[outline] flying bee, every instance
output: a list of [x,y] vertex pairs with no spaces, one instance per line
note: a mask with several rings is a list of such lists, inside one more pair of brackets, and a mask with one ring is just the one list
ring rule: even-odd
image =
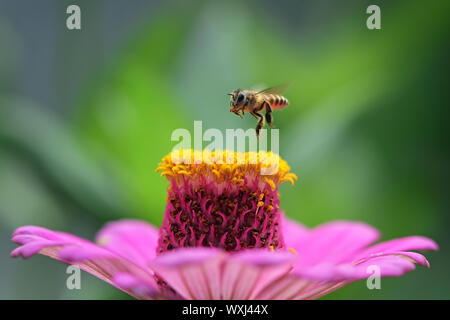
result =
[[[259,137],[260,130],[264,127],[264,119],[269,127],[274,128],[272,124],[273,119],[272,116],[273,109],[281,109],[288,105],[289,101],[280,94],[291,84],[285,84],[278,86],[269,88],[261,91],[253,90],[245,90],[237,89],[230,93],[230,112],[234,113],[242,118],[246,112],[251,114],[258,120],[256,128],[256,136]],[[264,116],[260,113],[265,110],[265,114]]]

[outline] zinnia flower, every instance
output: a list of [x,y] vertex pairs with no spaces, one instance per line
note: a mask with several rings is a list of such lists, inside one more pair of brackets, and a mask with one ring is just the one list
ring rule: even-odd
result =
[[[424,256],[409,250],[437,250],[437,243],[425,237],[413,236],[370,245],[380,237],[377,230],[363,223],[346,221],[331,222],[309,229],[283,216],[279,200],[278,188],[281,183],[296,179],[286,162],[277,156],[265,152],[241,154],[226,152],[238,162],[230,164],[207,161],[196,163],[194,153],[189,150],[184,155],[192,156],[190,164],[174,161],[173,153],[165,157],[157,170],[169,180],[167,204],[162,225],[159,230],[144,221],[124,220],[109,223],[98,233],[95,243],[66,233],[33,226],[22,226],[13,233],[12,241],[22,245],[12,251],[11,256],[27,258],[39,253],[69,264],[75,265],[137,298],[144,299],[316,299],[356,280],[370,277],[369,266],[377,266],[381,277],[400,276],[415,268],[415,263],[429,267],[429,263]],[[269,167],[276,162],[278,170],[270,175],[262,175],[261,170]],[[203,152],[203,160],[210,160],[218,155]],[[250,161],[253,157],[259,158],[257,164]]]

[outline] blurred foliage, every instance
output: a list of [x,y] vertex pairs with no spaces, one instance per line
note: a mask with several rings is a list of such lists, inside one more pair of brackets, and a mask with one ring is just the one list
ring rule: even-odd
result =
[[[188,32],[196,7],[186,6],[178,13],[170,10],[160,16],[141,32],[122,56],[120,62],[99,79],[95,79],[95,83],[82,102],[83,107],[77,116],[76,126],[88,149],[103,163],[108,164],[120,181],[128,200],[128,208],[132,213],[155,223],[160,223],[165,201],[165,182],[155,172],[157,165],[163,156],[169,152],[171,148],[167,142],[174,129],[188,126],[187,111],[181,109],[182,101],[176,98],[167,72],[167,66],[173,63]],[[175,19],[182,13],[185,19]]]
[[[155,171],[159,160],[176,145],[169,140],[173,130],[180,127],[192,129],[194,120],[203,120],[203,128],[246,128],[255,126],[253,118],[240,119],[229,114],[226,93],[236,88],[295,82],[286,94],[292,105],[275,115],[275,124],[280,130],[280,152],[300,179],[294,186],[283,185],[281,202],[286,214],[311,227],[330,220],[343,219],[364,221],[381,230],[384,239],[419,233],[437,240],[441,247],[439,253],[429,253],[432,268],[411,273],[401,278],[383,279],[382,290],[369,291],[362,281],[339,290],[327,298],[449,298],[447,267],[450,261],[448,228],[449,154],[447,138],[448,101],[449,1],[436,1],[425,4],[417,0],[382,4],[382,31],[369,31],[365,26],[367,2],[349,2],[344,9],[327,12],[322,20],[312,21],[302,30],[294,19],[283,17],[290,11],[308,9],[310,13],[324,8],[313,4],[285,2],[286,8],[267,3],[227,1],[167,1],[134,29],[126,43],[104,59],[96,57],[99,67],[87,71],[88,77],[71,104],[75,108],[65,116],[15,95],[4,74],[12,74],[15,57],[14,34],[5,23],[0,25],[0,40],[8,50],[0,50],[0,232],[3,254],[15,247],[5,245],[13,229],[22,224],[36,224],[68,231],[90,238],[104,222],[122,217],[136,217],[159,225],[164,210],[167,184]],[[64,272],[54,264],[35,257],[33,262],[7,261],[5,274],[17,274],[16,267],[26,274],[31,264],[41,275],[57,271],[61,287],[49,288],[47,293],[29,292],[29,297],[89,298],[125,297],[88,276],[87,290],[70,294],[62,289]],[[77,65],[60,56],[57,63],[59,78],[57,86],[64,92],[65,70],[76,71]],[[89,42],[89,33],[85,32],[70,47],[83,43],[83,50],[95,50],[95,38]],[[22,297],[17,281],[7,280],[13,297]],[[27,285],[50,282],[27,276]],[[0,297],[12,297],[5,290]]]

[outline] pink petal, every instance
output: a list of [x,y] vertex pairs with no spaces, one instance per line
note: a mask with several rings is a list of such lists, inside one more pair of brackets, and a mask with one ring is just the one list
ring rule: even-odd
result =
[[156,273],[183,297],[187,299],[254,299],[261,290],[269,283],[289,271],[296,256],[285,252],[271,252],[267,250],[250,250],[235,254],[228,254],[221,250],[209,248],[184,248],[163,253],[153,261],[152,266]]
[[370,274],[367,269],[370,266],[374,266],[379,268],[382,277],[393,276],[400,276],[409,271],[414,269],[416,263],[427,267],[430,267],[428,260],[421,254],[413,252],[393,251],[389,252],[382,252],[374,254],[353,263],[356,266],[355,277],[360,278],[367,278]]
[[[298,228],[290,226],[290,234],[295,236],[296,229],[299,234],[293,247],[297,252],[299,257],[292,272],[277,281],[272,283],[262,291],[258,298],[269,299],[315,299],[335,290],[352,281],[370,277],[375,269],[380,272],[380,277],[393,276],[400,276],[415,268],[415,263],[429,267],[429,263],[423,255],[405,250],[418,250],[437,249],[436,243],[430,239],[416,236],[384,242],[368,248],[366,246],[378,238],[378,232],[370,226],[361,223],[347,222],[335,222],[322,225],[306,232],[302,226]],[[292,236],[286,238],[292,239]],[[289,241],[286,242],[289,247]]]
[[329,282],[347,280],[351,280],[355,279],[355,267],[348,263],[342,264],[336,264],[325,262],[310,266],[296,267],[292,273],[301,278],[317,281],[324,281]]
[[387,241],[376,244],[362,251],[357,257],[360,258],[373,254],[381,252],[392,251],[398,251],[421,250],[438,250],[438,245],[432,240],[428,238],[420,236],[410,236],[408,237],[400,238]]
[[309,234],[309,229],[298,222],[290,219],[285,216],[282,220],[282,224],[281,228],[286,248],[290,248],[297,249],[301,240]]
[[222,299],[229,300],[251,300],[256,298],[265,287],[290,271],[297,256],[291,253],[285,252],[273,252],[262,249],[252,249],[231,256],[225,261],[223,269],[221,295]]
[[415,268],[415,263],[429,267],[429,263],[423,255],[412,252],[399,252],[387,252],[374,254],[363,259],[349,263],[335,264],[325,262],[310,266],[298,266],[293,270],[292,274],[300,278],[318,281],[331,282],[347,281],[348,282],[369,277],[373,273],[369,267],[377,267],[380,272],[380,277],[393,276],[400,276]]
[[329,282],[325,283],[305,278],[299,277],[293,274],[287,274],[271,282],[263,289],[259,292],[255,299],[260,300],[293,300],[306,299],[328,289],[336,284]]
[[295,300],[313,300],[317,299],[338,289],[348,284],[348,282],[342,281],[338,282],[324,282],[314,283],[311,285],[305,290],[304,290],[298,295],[293,298]]
[[114,276],[113,281],[114,285],[126,292],[132,292],[134,296],[139,297],[146,299],[152,299],[158,295],[159,293],[155,286],[155,282],[149,282],[145,280],[135,276],[129,273],[118,273]]
[[308,235],[300,237],[294,249],[296,250],[299,256],[299,261],[296,267],[305,266],[312,266],[326,263],[332,265],[348,261],[352,259],[358,252],[369,244],[377,240],[380,235],[377,230],[363,223],[344,221],[338,221],[324,224],[310,230]]
[[146,222],[135,220],[119,220],[121,221],[110,222],[100,230],[96,237],[96,241],[99,245],[112,251],[145,268],[149,262],[155,258],[158,239],[158,230],[154,227]]
[[[28,258],[36,254],[42,254],[63,262],[79,266],[83,270],[90,273],[106,282],[118,287],[113,280],[114,276],[119,273],[128,273],[133,276],[154,286],[155,291],[157,287],[150,269],[143,269],[130,261],[105,248],[100,247],[89,241],[66,233],[53,231],[44,228],[32,226],[25,226],[17,229],[13,234],[12,240],[21,245],[10,253],[12,257],[22,256],[24,258]],[[133,293],[125,290],[129,294],[133,295]]]
[[212,248],[202,248],[186,248],[169,251],[158,256],[151,264],[152,267],[156,274],[160,277],[181,296],[187,299],[200,299],[204,300],[219,299],[221,270],[220,267],[225,256],[224,252],[220,250]]
[[355,267],[354,279],[362,279],[367,278],[374,274],[378,269],[380,277],[402,276],[404,274],[415,269],[415,265],[414,262],[402,256],[394,254],[388,254],[390,255],[376,256],[368,259],[363,262],[358,263]]
[[359,279],[368,278],[378,271],[380,277],[399,276],[415,269],[415,262],[426,266],[428,263],[422,255],[411,252],[392,252],[372,256],[353,264],[348,263],[335,265],[326,263],[305,267],[301,269],[297,269],[270,283],[258,295],[255,299],[270,299],[274,300],[287,299],[316,299],[336,290],[349,283]]

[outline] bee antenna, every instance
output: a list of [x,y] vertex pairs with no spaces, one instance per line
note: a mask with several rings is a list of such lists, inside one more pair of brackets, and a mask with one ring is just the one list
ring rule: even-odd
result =
[[231,96],[233,94],[231,93],[227,93],[227,95]]

